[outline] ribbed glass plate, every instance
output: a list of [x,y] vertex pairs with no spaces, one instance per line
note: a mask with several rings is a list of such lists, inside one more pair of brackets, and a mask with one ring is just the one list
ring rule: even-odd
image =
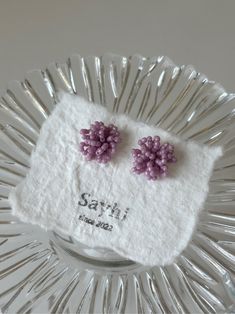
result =
[[[226,313],[235,311],[235,132],[234,124],[235,106],[235,95],[227,93],[220,85],[210,81],[191,66],[177,66],[165,57],[146,58],[135,55],[128,58],[110,54],[99,57],[81,57],[76,55],[69,58],[65,64],[51,64],[44,70],[36,70],[27,74],[23,82],[12,82],[0,102],[0,308],[3,313]],[[182,137],[211,145],[224,145],[224,156],[217,162],[210,184],[210,191],[196,231],[191,242],[181,256],[170,266],[148,268],[124,259],[110,251],[100,249],[94,250],[56,232],[44,232],[38,227],[22,223],[12,216],[7,198],[11,188],[21,181],[29,169],[29,156],[36,143],[41,126],[53,109],[57,102],[57,93],[59,89],[80,95],[91,101],[104,105],[112,112],[125,113],[136,119],[159,126]]]

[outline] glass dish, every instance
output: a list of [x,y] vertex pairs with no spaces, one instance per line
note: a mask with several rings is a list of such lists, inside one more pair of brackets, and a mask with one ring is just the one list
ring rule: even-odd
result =
[[[176,66],[167,57],[157,57],[147,58],[137,55],[128,58],[106,53],[103,57],[82,57],[75,55],[71,57],[63,64],[52,63],[44,70],[35,70],[27,73],[24,82],[12,81],[0,103],[0,308],[3,313],[230,313],[235,312],[235,200],[234,196],[235,186],[235,144],[234,133],[235,95],[227,93],[221,86],[199,73],[191,66]],[[12,216],[7,198],[10,189],[20,182],[30,168],[29,156],[37,141],[41,125],[47,118],[58,101],[57,94],[60,90],[81,95],[87,99],[106,106],[111,112],[125,113],[136,119],[159,126],[182,137],[210,145],[224,145],[224,155],[217,163],[210,181],[210,191],[192,240],[185,251],[178,257],[172,265],[165,267],[146,267],[124,259],[111,251],[100,248],[91,249],[55,231],[45,232],[38,227],[22,223]]]

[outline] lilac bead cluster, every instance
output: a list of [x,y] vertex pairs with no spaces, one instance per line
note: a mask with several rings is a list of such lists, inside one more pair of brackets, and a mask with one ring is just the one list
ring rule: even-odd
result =
[[117,127],[112,124],[105,126],[103,122],[99,121],[95,121],[94,124],[91,124],[90,129],[81,129],[80,132],[83,140],[80,144],[80,150],[87,160],[95,160],[100,163],[106,163],[110,161],[113,155],[116,151],[116,147],[120,140],[120,134]]
[[140,149],[132,149],[132,155],[134,159],[134,166],[132,169],[134,173],[139,174],[144,173],[149,180],[156,180],[160,178],[168,175],[168,163],[177,162],[176,158],[174,155],[174,147],[172,144],[166,143],[161,144],[159,135],[153,137],[149,136],[141,139],[138,142]]

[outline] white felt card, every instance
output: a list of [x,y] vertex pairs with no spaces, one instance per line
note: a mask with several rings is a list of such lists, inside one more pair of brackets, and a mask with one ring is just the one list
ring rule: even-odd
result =
[[[203,145],[199,145],[191,141],[184,141],[158,128],[134,121],[127,116],[110,114],[104,107],[86,101],[80,97],[63,93],[59,102],[50,116],[42,127],[36,147],[31,156],[31,168],[26,177],[10,194],[9,199],[12,206],[13,213],[23,221],[37,224],[46,229],[56,229],[74,237],[79,241],[89,246],[109,248],[126,257],[146,265],[163,265],[171,263],[174,259],[187,245],[192,235],[199,214],[208,192],[208,182],[216,159],[222,155],[222,149],[218,147],[210,147]],[[178,162],[170,165],[170,176],[154,181],[148,181],[144,175],[136,175],[131,172],[132,164],[131,149],[138,147],[137,142],[141,137],[159,135],[162,141],[166,141],[175,145],[175,152]],[[81,140],[80,129],[89,127],[95,120],[102,121],[106,124],[113,123],[120,129],[122,141],[117,148],[117,153],[109,164],[103,165],[93,161],[87,162],[79,150],[79,144]]]

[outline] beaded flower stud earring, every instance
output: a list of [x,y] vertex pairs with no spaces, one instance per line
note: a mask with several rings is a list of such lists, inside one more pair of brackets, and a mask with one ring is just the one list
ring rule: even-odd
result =
[[90,127],[90,129],[81,129],[80,132],[83,140],[80,144],[80,149],[81,153],[85,156],[88,161],[95,160],[99,163],[108,163],[111,159],[115,153],[117,144],[121,141],[120,133],[115,125],[111,124],[107,126],[101,121],[95,121]]
[[133,166],[132,171],[137,174],[141,174],[144,173],[149,180],[156,180],[160,178],[168,175],[168,163],[173,163],[177,161],[177,160],[174,154],[174,147],[172,144],[166,143],[161,144],[159,135],[153,137],[149,136],[143,138],[138,141],[140,148],[134,149],[132,150],[133,162]]

